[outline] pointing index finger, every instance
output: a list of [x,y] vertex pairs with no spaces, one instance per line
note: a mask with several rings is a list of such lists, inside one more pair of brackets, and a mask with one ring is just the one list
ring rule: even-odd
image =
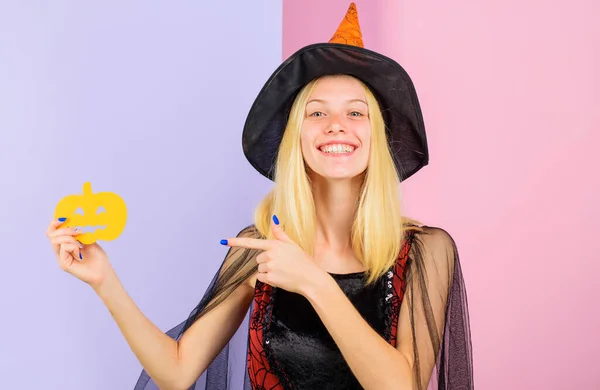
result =
[[232,247],[240,247],[252,249],[267,250],[269,246],[269,240],[251,238],[241,237],[237,237],[221,241],[221,244]]

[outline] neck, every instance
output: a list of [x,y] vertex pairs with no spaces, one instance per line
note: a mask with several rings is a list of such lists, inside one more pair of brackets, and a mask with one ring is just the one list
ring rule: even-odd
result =
[[332,181],[321,178],[315,178],[313,181],[313,191],[315,202],[315,208],[317,219],[316,246],[325,246],[332,250],[342,252],[351,247],[351,236],[352,226],[357,208],[360,194],[360,189],[362,180],[357,178],[349,180]]

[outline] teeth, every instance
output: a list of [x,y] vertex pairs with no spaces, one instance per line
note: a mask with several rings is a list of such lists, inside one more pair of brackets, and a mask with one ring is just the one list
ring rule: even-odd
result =
[[346,153],[351,152],[355,149],[353,146],[345,144],[329,144],[331,145],[326,145],[320,148],[320,150],[326,153]]

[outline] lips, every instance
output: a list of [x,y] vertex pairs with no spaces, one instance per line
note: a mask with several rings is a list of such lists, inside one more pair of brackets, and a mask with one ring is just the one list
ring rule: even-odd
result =
[[343,140],[331,140],[317,145],[318,150],[319,149],[327,145],[337,145],[335,144],[344,145],[349,145],[355,148],[357,148],[359,145],[357,143],[349,141]]
[[357,144],[351,142],[338,140],[332,140],[325,143],[318,145],[317,149],[322,153],[329,156],[347,156],[351,154],[358,148]]
[[350,156],[357,150],[353,147],[348,145],[333,144],[331,145],[327,145],[322,147],[318,150],[323,156],[335,158],[336,157],[346,157]]

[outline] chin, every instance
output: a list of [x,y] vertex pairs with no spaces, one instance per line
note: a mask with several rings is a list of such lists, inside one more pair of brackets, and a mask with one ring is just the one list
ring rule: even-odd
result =
[[339,181],[352,180],[357,178],[363,174],[364,170],[355,170],[349,171],[343,170],[345,171],[319,171],[315,172],[316,175],[325,180],[334,181]]

